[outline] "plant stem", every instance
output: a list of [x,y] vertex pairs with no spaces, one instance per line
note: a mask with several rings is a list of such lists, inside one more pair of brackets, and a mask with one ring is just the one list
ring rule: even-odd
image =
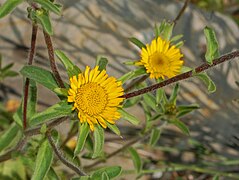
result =
[[153,85],[130,93],[128,93],[122,96],[121,97],[126,99],[141,95],[169,85],[176,82],[193,77],[195,73],[200,73],[213,67],[220,64],[233,59],[237,57],[239,57],[239,50],[236,50],[236,51],[226,54],[214,60],[212,65],[205,63],[200,66],[199,66],[193,70],[183,73],[171,78],[159,83]]
[[65,88],[63,81],[58,71],[55,60],[54,55],[54,51],[50,35],[44,31],[43,32],[44,36],[46,45],[47,45],[48,52],[50,63],[51,69],[54,76],[59,86],[59,87],[64,88]]
[[46,134],[47,137],[49,142],[51,145],[56,155],[61,162],[74,171],[79,175],[82,176],[86,176],[87,174],[80,169],[74,164],[65,159],[62,155],[62,154],[56,146],[51,136],[51,135],[49,130]]
[[185,0],[185,2],[182,8],[175,19],[173,21],[174,24],[176,25],[177,22],[181,17],[185,11],[187,6],[190,1],[191,0]]
[[[29,90],[29,82],[30,82],[29,78],[26,78],[26,79],[24,87],[24,91],[23,106],[23,129],[26,129],[27,125],[27,105]],[[34,23],[32,25],[32,30],[31,45],[29,54],[28,65],[32,65],[35,53],[35,49],[36,41],[38,26]]]

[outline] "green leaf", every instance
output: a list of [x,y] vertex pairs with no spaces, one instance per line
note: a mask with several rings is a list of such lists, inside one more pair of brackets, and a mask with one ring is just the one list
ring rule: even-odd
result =
[[11,69],[12,66],[13,68],[14,63],[11,63],[7,65],[1,69],[2,74],[3,73]]
[[141,99],[141,97],[140,96],[136,96],[134,97],[133,97],[129,99],[124,100],[123,108],[128,108],[133,106],[137,104],[138,104],[138,103]]
[[38,83],[39,83],[51,90],[54,91],[55,88],[58,88],[58,85],[52,73],[51,72],[36,66],[28,65],[29,66],[24,66],[20,71],[20,73],[24,76],[37,82]]
[[177,97],[179,90],[179,85],[177,82],[176,85],[175,85],[172,93],[169,99],[169,102],[175,105],[176,105]]
[[160,34],[159,26],[156,24],[155,23],[154,30],[155,38],[157,39]]
[[142,162],[140,157],[136,150],[132,147],[128,148],[128,149],[131,155],[134,165],[135,169],[136,169],[137,173],[141,173],[140,172],[142,169]]
[[81,73],[81,71],[77,66],[73,64],[71,60],[61,51],[59,50],[55,50],[55,53],[56,55],[65,67],[67,71],[68,76],[69,78],[75,75],[79,75],[77,74]]
[[69,105],[66,101],[62,101],[52,106],[41,112],[37,113],[31,117],[30,121],[30,125],[32,126],[43,123],[50,120],[63,117],[71,114],[72,112],[72,105]]
[[[35,10],[37,11],[32,11],[32,14],[33,16],[37,21],[38,22],[41,24],[45,32],[50,35],[53,35],[53,29],[51,23],[51,21],[49,15],[46,11],[40,10]],[[51,2],[47,0],[41,0],[43,3],[43,1],[46,2]]]
[[21,127],[23,127],[23,123],[22,125],[23,121],[22,123],[23,115],[22,111],[23,113],[22,108],[22,102],[21,104],[15,113],[14,112],[13,118],[16,123]]
[[6,0],[5,3],[3,3],[0,7],[0,18],[2,18],[10,13],[20,4],[25,0]]
[[144,100],[147,105],[152,109],[155,111],[157,111],[158,108],[156,104],[156,99],[151,93],[147,93],[143,95]]
[[180,69],[180,73],[183,73],[188,72],[194,69],[191,68],[186,66],[182,66],[181,71]]
[[208,27],[205,27],[204,30],[204,34],[206,38],[207,46],[207,50],[205,56],[206,60],[210,65],[212,64],[214,59],[219,57],[220,56],[219,49],[218,41],[217,40],[216,35],[213,29]]
[[177,114],[177,118],[181,117],[195,110],[200,108],[199,105],[195,104],[191,104],[193,105],[178,106],[177,109],[178,110]]
[[103,152],[104,140],[104,129],[99,125],[97,126],[95,126],[94,133],[93,132],[94,138],[94,148],[92,158],[96,158],[97,157],[102,156]]
[[47,175],[48,180],[60,180],[54,169],[51,167],[48,172]]
[[184,134],[189,136],[190,134],[190,132],[187,126],[181,121],[177,119],[175,119],[169,122],[173,124],[180,129]]
[[160,88],[161,89],[157,89],[156,92],[156,105],[157,107],[160,103],[163,97],[164,89]]
[[[171,38],[170,41],[171,42],[175,42],[181,39],[183,36],[182,34],[178,35],[177,35]],[[181,40],[180,42],[182,42]]]
[[110,180],[110,179],[107,173],[105,172],[103,172],[101,176],[101,179],[104,180]]
[[68,90],[65,88],[55,88],[54,91],[58,96],[63,96],[67,97],[68,95]]
[[88,123],[84,122],[86,123],[84,123],[80,125],[79,126],[78,135],[77,142],[74,152],[74,156],[76,156],[82,151],[85,144],[85,142],[87,138],[90,131],[90,129]]
[[163,39],[167,40],[171,40],[169,39],[171,38],[174,25],[174,23],[171,23],[167,22],[164,20],[160,25],[159,29],[160,35]]
[[119,166],[112,166],[110,167],[105,167],[95,171],[91,176],[91,179],[97,180],[101,180],[102,174],[105,173],[107,174],[110,179],[111,179],[115,178],[121,174],[122,170],[123,169]]
[[158,141],[160,137],[161,132],[158,128],[154,128],[151,132],[149,144],[152,146],[155,146]]
[[0,140],[0,152],[5,148],[13,141],[17,134],[19,130],[19,128],[14,122],[2,135],[1,133]]
[[130,40],[129,41],[136,45],[138,48],[143,49],[141,48],[146,48],[146,45],[136,38],[132,37],[128,39]]
[[117,135],[120,136],[120,131],[116,125],[115,124],[111,124],[106,121],[107,127],[113,132]]
[[205,73],[200,73],[193,75],[198,78],[204,82],[208,89],[208,92],[211,93],[215,92],[216,90],[216,86],[209,76],[204,72]]
[[129,80],[135,78],[141,75],[147,74],[145,68],[138,68],[138,69],[131,71],[125,74],[119,78],[117,79],[122,82],[123,85],[127,80]]
[[119,111],[123,119],[127,120],[128,121],[134,125],[138,125],[140,121],[138,120],[140,119],[138,119],[134,116],[130,114],[122,109],[119,108],[118,111],[118,113]]
[[108,62],[107,58],[99,56],[98,55],[96,62],[96,66],[99,66],[99,71],[105,70],[108,63]]
[[40,180],[44,179],[44,178],[48,172],[48,171],[50,168],[53,158],[53,152],[51,147],[47,139],[45,139],[42,143],[38,151],[36,161],[34,172],[31,179],[34,180]]
[[220,177],[217,173],[216,175],[214,175],[212,180],[219,180],[219,176]]
[[59,4],[54,4],[52,1],[48,0],[32,0],[37,3],[38,3],[44,8],[47,10],[48,10],[58,15],[61,15],[61,12],[62,6],[59,6]]

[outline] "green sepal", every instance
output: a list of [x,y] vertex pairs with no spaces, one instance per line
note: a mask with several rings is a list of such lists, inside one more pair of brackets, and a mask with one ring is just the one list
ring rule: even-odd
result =
[[77,142],[74,152],[74,156],[77,156],[83,149],[87,138],[90,131],[90,130],[89,126],[87,122],[80,124],[80,123],[79,121],[79,126],[78,135]]
[[171,38],[174,25],[174,23],[166,22],[165,20],[159,25],[161,26],[156,26],[154,27],[158,29],[155,29],[155,33],[157,31],[158,36],[157,37],[159,36],[165,40],[170,40],[170,38]]
[[142,49],[142,48],[146,48],[146,45],[136,38],[132,37],[130,38],[129,39],[130,43],[131,42],[139,48]]
[[59,4],[54,4],[52,1],[48,0],[32,0],[32,1],[37,3],[41,5],[44,9],[48,10],[58,15],[61,15],[62,6]]
[[139,174],[141,172],[142,168],[142,162],[140,157],[136,150],[132,147],[128,148],[128,149],[131,155],[133,162],[135,168],[137,173]]
[[99,71],[106,70],[106,67],[108,63],[108,59],[104,57],[98,56],[96,62],[96,66],[99,66]]
[[23,0],[6,0],[0,7],[0,18],[2,18],[11,13],[17,6],[23,2],[25,1]]
[[212,64],[214,59],[218,58],[220,56],[219,49],[218,41],[217,40],[216,35],[213,29],[208,27],[205,27],[204,30],[204,34],[206,38],[207,46],[207,50],[205,56],[206,60],[210,65]]
[[207,72],[202,72],[204,73],[198,73],[193,75],[198,78],[204,82],[208,89],[208,92],[211,93],[215,92],[216,90],[216,86],[215,84],[211,79],[206,73]]
[[92,158],[96,158],[103,155],[104,139],[104,129],[99,125],[97,125],[97,127],[96,125],[93,133],[94,137],[94,146]]
[[79,67],[78,67],[74,64],[72,62],[63,52],[59,50],[55,50],[55,53],[56,55],[65,67],[69,78],[76,75],[76,76],[81,73],[81,71]]
[[69,105],[68,102],[64,101],[60,101],[60,102],[52,106],[41,112],[37,113],[31,117],[30,122],[29,121],[30,126],[34,126],[48,121],[54,119],[64,117],[70,115],[72,112],[72,105]]
[[174,119],[169,121],[171,122],[169,123],[173,124],[181,130],[185,135],[190,136],[190,132],[188,128],[183,122],[178,119]]
[[138,125],[140,121],[139,120],[139,119],[132,115],[120,108],[118,108],[118,112],[120,112],[122,118],[126,120],[134,125]]
[[34,180],[40,180],[44,179],[44,178],[48,172],[50,168],[53,158],[53,152],[52,148],[49,143],[47,139],[45,139],[42,143],[38,151],[36,161],[34,172],[31,179]]
[[31,65],[26,65],[28,66],[24,66],[20,71],[20,72],[23,76],[28,77],[28,78],[33,80],[51,90],[54,91],[54,89],[58,88],[58,85],[52,73],[49,71],[39,67]]

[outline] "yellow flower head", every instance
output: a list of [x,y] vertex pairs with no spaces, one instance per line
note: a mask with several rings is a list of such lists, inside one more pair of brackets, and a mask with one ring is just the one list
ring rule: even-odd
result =
[[146,44],[146,48],[142,48],[141,55],[141,60],[135,63],[135,65],[142,65],[146,68],[146,72],[150,74],[150,78],[156,78],[156,79],[160,78],[164,79],[166,75],[166,77],[170,78],[179,74],[180,70],[182,66],[183,62],[181,59],[184,56],[180,52],[179,48],[176,48],[174,45],[170,46],[170,41],[168,41],[164,40],[159,37],[156,39],[152,40],[151,44]]
[[104,128],[108,127],[107,126],[106,121],[112,124],[114,124],[116,120],[120,118],[120,114],[117,110],[123,100],[124,99],[119,97],[123,95],[123,90],[121,82],[117,81],[117,79],[113,77],[108,77],[105,70],[99,71],[97,66],[91,70],[89,66],[87,66],[85,72],[81,73],[77,76],[70,77],[70,88],[68,91],[68,102],[74,102],[73,109],[77,109],[78,115],[78,119],[79,117],[81,124],[86,122],[90,125],[90,129],[94,132],[94,125],[99,124]]

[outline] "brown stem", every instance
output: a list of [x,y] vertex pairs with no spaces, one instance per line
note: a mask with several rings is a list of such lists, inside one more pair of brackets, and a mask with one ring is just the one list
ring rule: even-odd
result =
[[[25,84],[24,87],[24,91],[23,108],[23,129],[26,129],[27,125],[27,105],[29,90],[29,80],[30,82],[29,78],[26,78]],[[30,49],[28,63],[28,65],[32,65],[35,53],[35,49],[37,34],[38,26],[34,23],[33,22],[32,29],[31,45]]]
[[49,130],[46,134],[47,137],[49,142],[53,149],[55,153],[59,160],[69,168],[76,172],[78,175],[82,176],[86,176],[88,175],[84,172],[78,167],[64,158],[62,155],[62,154],[56,146],[51,136],[50,132]]
[[193,70],[180,74],[174,77],[148,87],[141,89],[140,90],[125,94],[126,95],[120,96],[126,99],[141,95],[151,91],[153,91],[155,90],[179,81],[193,77],[194,73],[199,73],[211,68],[215,66],[230,60],[235,58],[238,57],[239,57],[239,50],[237,50],[235,51],[230,53],[222,56],[214,60],[212,65],[205,63],[198,67],[193,71]]
[[180,19],[184,12],[187,6],[190,1],[191,0],[185,0],[185,2],[182,8],[175,19],[174,18],[173,22],[175,25],[179,19]]
[[63,81],[64,80],[62,80],[57,68],[54,56],[54,51],[50,35],[44,31],[43,32],[44,36],[46,45],[47,45],[48,52],[50,63],[51,69],[54,76],[58,84],[61,88],[65,88]]

